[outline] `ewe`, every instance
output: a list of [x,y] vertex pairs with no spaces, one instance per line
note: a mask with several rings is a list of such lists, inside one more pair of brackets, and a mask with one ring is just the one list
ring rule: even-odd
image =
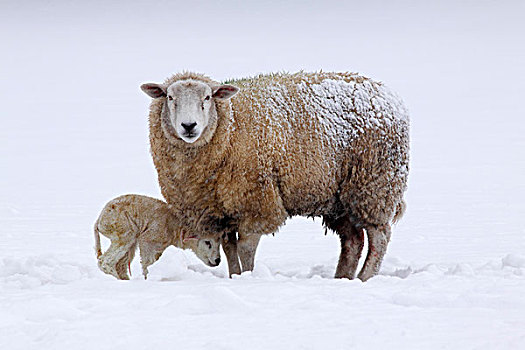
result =
[[391,223],[400,218],[405,207],[403,199],[409,170],[409,120],[407,111],[400,99],[382,84],[353,73],[320,73],[273,74],[238,80],[222,85],[202,75],[188,72],[174,75],[162,84],[147,83],[140,88],[153,99],[149,113],[151,150],[163,196],[182,225],[201,237],[221,237],[231,273],[240,273],[239,256],[244,271],[253,269],[255,252],[261,235],[276,232],[286,219],[295,215],[323,218],[324,226],[337,232],[341,241],[341,252],[335,277],[354,278],[366,231],[370,248],[359,276],[364,281],[377,274],[391,235]]

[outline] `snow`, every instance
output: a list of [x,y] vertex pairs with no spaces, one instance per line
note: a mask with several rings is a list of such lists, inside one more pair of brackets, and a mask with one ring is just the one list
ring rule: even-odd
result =
[[[355,137],[358,129],[361,133],[366,129],[371,129],[384,135],[387,126],[395,124],[404,129],[409,123],[408,111],[399,96],[385,86],[366,80],[359,84],[354,81],[348,82],[342,79],[325,79],[321,83],[308,85],[304,83],[300,84],[299,92],[309,92],[314,98],[322,112],[315,113],[320,116],[320,121],[325,127],[325,133],[333,139],[338,138],[350,129],[353,133],[352,137]],[[348,117],[355,120],[348,127]],[[340,118],[343,114],[347,118]]]
[[[525,347],[525,231],[523,223],[525,190],[525,108],[522,102],[525,78],[524,3],[519,1],[444,1],[440,3],[371,1],[366,4],[330,2],[132,2],[0,2],[0,78],[1,114],[0,143],[0,349],[141,349],[145,348],[226,349],[378,349],[384,347],[414,349],[516,349]],[[132,280],[121,282],[97,270],[92,226],[105,202],[123,193],[138,193],[161,198],[148,147],[147,120],[148,98],[138,89],[141,82],[162,81],[172,73],[187,69],[206,73],[219,80],[275,71],[355,71],[385,83],[402,96],[411,113],[411,161],[406,215],[395,228],[380,275],[367,282],[332,279],[338,256],[338,238],[331,234],[324,236],[320,221],[294,217],[277,235],[262,238],[254,271],[229,280],[224,262],[217,269],[204,266],[194,254],[170,246],[143,281],[138,257],[132,264]]]

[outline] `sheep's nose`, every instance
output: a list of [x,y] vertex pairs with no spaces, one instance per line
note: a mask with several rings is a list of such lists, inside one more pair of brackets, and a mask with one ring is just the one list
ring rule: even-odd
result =
[[219,258],[215,259],[216,266],[217,265],[219,265],[221,260],[222,259]]
[[185,130],[185,131],[189,133],[190,132],[194,129],[197,124],[198,123],[195,122],[191,123],[181,123],[181,125]]

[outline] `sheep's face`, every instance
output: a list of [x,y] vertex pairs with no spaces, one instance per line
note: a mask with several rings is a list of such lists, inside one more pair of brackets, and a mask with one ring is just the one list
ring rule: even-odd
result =
[[176,137],[188,144],[201,144],[206,141],[197,142],[203,134],[207,134],[209,139],[216,129],[217,121],[217,114],[215,104],[215,99],[227,99],[232,97],[238,92],[238,88],[230,85],[223,85],[212,87],[205,83],[197,80],[189,79],[178,81],[167,87],[157,84],[145,84],[141,86],[143,91],[152,97],[166,97],[166,101],[163,112],[163,128],[168,137]]
[[207,265],[213,267],[218,266],[221,260],[220,255],[220,244],[218,240],[210,239],[198,239],[193,240],[184,242],[197,256],[200,259]]

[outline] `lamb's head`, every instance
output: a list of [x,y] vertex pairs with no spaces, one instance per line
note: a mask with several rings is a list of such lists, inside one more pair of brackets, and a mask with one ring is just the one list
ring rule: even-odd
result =
[[216,99],[229,99],[240,90],[236,87],[228,84],[222,85],[211,86],[204,82],[192,79],[186,79],[180,80],[168,86],[160,84],[150,83],[143,84],[141,88],[148,96],[155,98],[166,98],[162,113],[162,125],[164,132],[169,139],[177,139],[182,140],[187,144],[193,144],[193,146],[198,146],[203,144],[210,140],[217,127],[217,114],[215,102]]
[[219,265],[221,260],[220,255],[220,242],[214,238],[199,239],[195,237],[188,237],[183,239],[183,248],[188,248],[192,250],[201,261],[203,261],[206,265],[214,267]]

